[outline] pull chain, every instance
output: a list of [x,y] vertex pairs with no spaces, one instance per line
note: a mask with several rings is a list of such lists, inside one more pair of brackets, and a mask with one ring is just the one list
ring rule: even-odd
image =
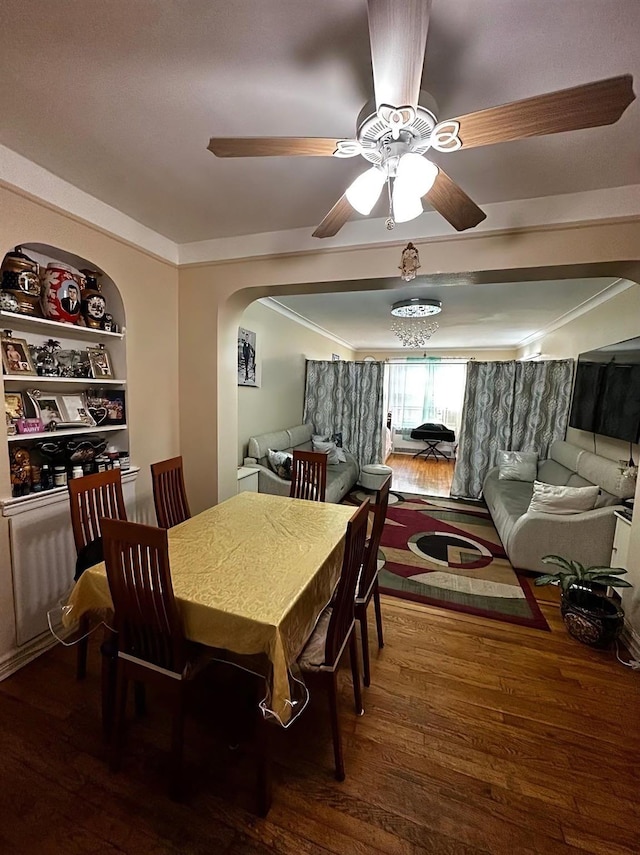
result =
[[389,207],[389,215],[385,222],[387,230],[393,230],[395,227],[395,222],[393,218],[392,194],[391,189],[391,180],[388,176],[387,180],[387,184]]

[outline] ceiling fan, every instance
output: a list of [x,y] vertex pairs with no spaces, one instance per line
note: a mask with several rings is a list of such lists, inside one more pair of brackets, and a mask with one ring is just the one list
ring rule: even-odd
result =
[[423,199],[458,231],[474,227],[487,216],[442,169],[423,156],[431,149],[447,152],[537,136],[615,123],[635,97],[631,75],[623,75],[533,97],[439,122],[429,106],[429,95],[420,91],[431,0],[367,0],[375,101],[365,107],[358,118],[356,139],[278,137],[270,138],[211,138],[208,148],[216,157],[294,156],[331,156],[345,158],[360,155],[372,165],[350,185],[312,234],[319,239],[335,235],[356,211],[369,215],[386,184],[391,208],[386,227],[413,219],[423,213]]

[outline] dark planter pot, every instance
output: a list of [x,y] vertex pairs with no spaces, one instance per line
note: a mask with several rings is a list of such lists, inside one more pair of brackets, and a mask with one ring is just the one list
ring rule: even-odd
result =
[[585,644],[596,647],[606,647],[621,634],[624,621],[624,613],[614,601],[605,596],[606,588],[600,585],[592,585],[588,583],[581,583],[572,586],[562,594],[561,611],[565,624],[570,635]]

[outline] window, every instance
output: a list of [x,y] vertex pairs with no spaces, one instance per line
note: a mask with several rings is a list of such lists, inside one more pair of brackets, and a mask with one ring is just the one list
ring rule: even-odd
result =
[[392,427],[397,430],[410,430],[425,422],[443,423],[458,435],[460,427],[466,377],[466,361],[428,359],[424,360],[389,364],[387,378],[388,409],[392,412]]

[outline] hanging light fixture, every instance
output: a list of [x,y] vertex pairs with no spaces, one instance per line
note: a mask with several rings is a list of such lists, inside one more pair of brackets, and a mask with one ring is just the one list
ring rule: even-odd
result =
[[391,313],[394,319],[391,324],[391,329],[402,343],[403,347],[422,348],[440,326],[437,322],[428,320],[433,316],[441,312],[442,308],[441,301],[434,299],[416,297],[394,303],[391,309]]

